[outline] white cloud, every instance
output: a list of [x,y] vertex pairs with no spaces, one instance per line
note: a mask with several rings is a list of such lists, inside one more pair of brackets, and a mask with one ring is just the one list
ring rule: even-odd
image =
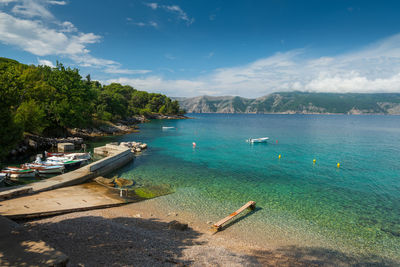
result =
[[150,7],[151,9],[155,10],[160,8],[172,13],[176,14],[178,18],[184,21],[189,25],[193,23],[195,21],[194,18],[189,17],[186,12],[184,12],[180,6],[176,5],[160,5],[156,3],[147,3],[146,5]]
[[0,41],[6,44],[18,47],[35,55],[41,56],[52,55],[69,55],[86,54],[90,51],[86,48],[86,44],[94,43],[100,41],[100,36],[90,33],[85,34],[81,33],[70,35],[65,34],[64,32],[49,28],[42,24],[41,21],[20,19],[2,12],[0,12]]
[[163,55],[166,56],[164,57],[170,60],[173,60],[177,58],[171,54],[168,53],[168,54]]
[[180,96],[187,95],[190,91],[191,95],[198,94],[205,94],[210,93],[203,90],[207,90],[204,83],[200,81],[180,80],[166,80],[158,76],[150,76],[145,78],[129,78],[123,77],[114,79],[110,79],[105,82],[108,83],[113,83],[113,82],[130,85],[138,89],[147,90],[154,92],[167,93],[171,96]]
[[156,28],[158,27],[158,24],[157,23],[153,21],[147,22],[132,22],[132,19],[128,20],[130,25],[131,24],[141,27],[145,27],[148,26]]
[[66,21],[60,24],[61,28],[61,31],[64,32],[76,32],[78,31],[76,27],[70,22],[68,21]]
[[0,0],[0,4],[6,4],[7,6],[7,4],[12,2],[16,2],[18,0]]
[[49,4],[58,5],[65,5],[68,3],[65,1],[53,1],[52,0],[48,1]]
[[19,3],[20,4],[17,4],[13,7],[11,11],[16,15],[20,15],[31,18],[35,17],[39,17],[47,19],[51,19],[54,17],[53,16],[50,12],[45,6],[46,2],[47,1],[33,0],[22,0],[20,1],[15,1]]
[[194,18],[190,18],[178,5],[173,5],[169,6],[165,5],[163,6],[162,7],[168,11],[169,11],[173,13],[177,14],[178,18],[180,18],[182,20],[187,21],[185,22],[189,25],[193,23],[194,22]]
[[104,72],[112,74],[129,74],[133,75],[138,74],[146,74],[152,72],[151,70],[139,70],[123,69],[115,67],[111,67],[106,69],[105,68]]
[[140,89],[147,90],[157,89],[164,94],[175,96],[196,96],[206,93],[212,95],[239,95],[247,97],[259,97],[273,92],[294,90],[320,92],[336,92],[340,93],[351,92],[369,93],[380,92],[400,92],[400,34],[397,34],[359,50],[335,56],[312,57],[307,49],[294,50],[283,53],[277,53],[269,57],[263,58],[242,66],[215,69],[212,73],[192,79],[184,80],[180,79],[176,80],[155,76],[133,79],[122,78],[110,80],[129,84]]
[[207,56],[205,57],[208,58],[212,58],[214,56],[214,52],[209,52]]
[[[11,10],[15,14],[14,16],[0,11],[0,42],[23,50],[38,56],[44,56],[55,55],[69,58],[82,67],[92,67],[105,69],[107,73],[132,74],[143,74],[144,72],[133,70],[121,69],[119,63],[112,60],[98,58],[91,55],[88,45],[100,42],[101,36],[91,33],[82,33],[69,21],[60,22],[54,19],[54,16],[47,10],[47,5],[65,5],[66,1],[38,0],[0,0],[0,3],[15,3]],[[51,62],[44,60],[38,60],[39,64],[42,64],[51,66]],[[32,19],[34,16],[39,18]]]
[[153,9],[154,10],[155,10],[160,6],[156,3],[147,3],[146,5]]
[[43,65],[48,66],[53,68],[55,67],[53,63],[51,61],[43,59],[38,59],[38,65]]

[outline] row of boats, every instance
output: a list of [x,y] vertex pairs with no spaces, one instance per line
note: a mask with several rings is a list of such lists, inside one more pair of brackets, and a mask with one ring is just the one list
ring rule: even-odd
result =
[[43,157],[42,155],[37,155],[36,160],[31,163],[27,163],[23,164],[18,167],[11,166],[7,167],[0,172],[0,182],[8,178],[15,180],[18,180],[18,178],[26,178],[52,174],[60,174],[73,169],[78,168],[86,164],[90,161],[91,157],[91,153],[55,153],[45,152]]

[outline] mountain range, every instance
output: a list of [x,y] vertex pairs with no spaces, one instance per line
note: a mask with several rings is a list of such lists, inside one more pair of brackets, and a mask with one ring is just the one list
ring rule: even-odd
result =
[[310,114],[400,114],[400,93],[338,93],[321,93],[299,92],[280,92],[253,99],[236,96],[201,96],[190,98],[179,97],[174,99],[179,101],[181,107],[188,113],[261,113]]

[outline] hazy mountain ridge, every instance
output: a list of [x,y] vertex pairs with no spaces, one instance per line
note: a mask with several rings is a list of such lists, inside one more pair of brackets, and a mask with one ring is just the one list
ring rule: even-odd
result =
[[319,93],[297,92],[280,92],[271,94],[258,98],[252,99],[235,96],[221,96],[217,97],[207,96],[202,96],[190,98],[176,98],[179,102],[181,107],[189,113],[285,113],[290,114],[294,113],[307,114],[396,114],[400,114],[400,93],[377,93],[371,94],[349,93],[344,94],[338,93]]

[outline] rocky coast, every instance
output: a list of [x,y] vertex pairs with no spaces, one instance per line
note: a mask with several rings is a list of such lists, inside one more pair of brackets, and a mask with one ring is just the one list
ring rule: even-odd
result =
[[15,148],[11,150],[7,158],[8,161],[12,161],[21,160],[46,150],[56,149],[58,143],[73,143],[78,151],[86,141],[97,137],[115,135],[122,135],[140,131],[138,124],[144,123],[154,119],[186,119],[187,117],[183,115],[174,115],[153,114],[146,116],[136,116],[125,120],[121,120],[115,123],[107,122],[97,123],[91,127],[81,128],[70,128],[64,129],[56,134],[48,134],[48,136],[38,135],[27,133],[24,134],[24,138]]

